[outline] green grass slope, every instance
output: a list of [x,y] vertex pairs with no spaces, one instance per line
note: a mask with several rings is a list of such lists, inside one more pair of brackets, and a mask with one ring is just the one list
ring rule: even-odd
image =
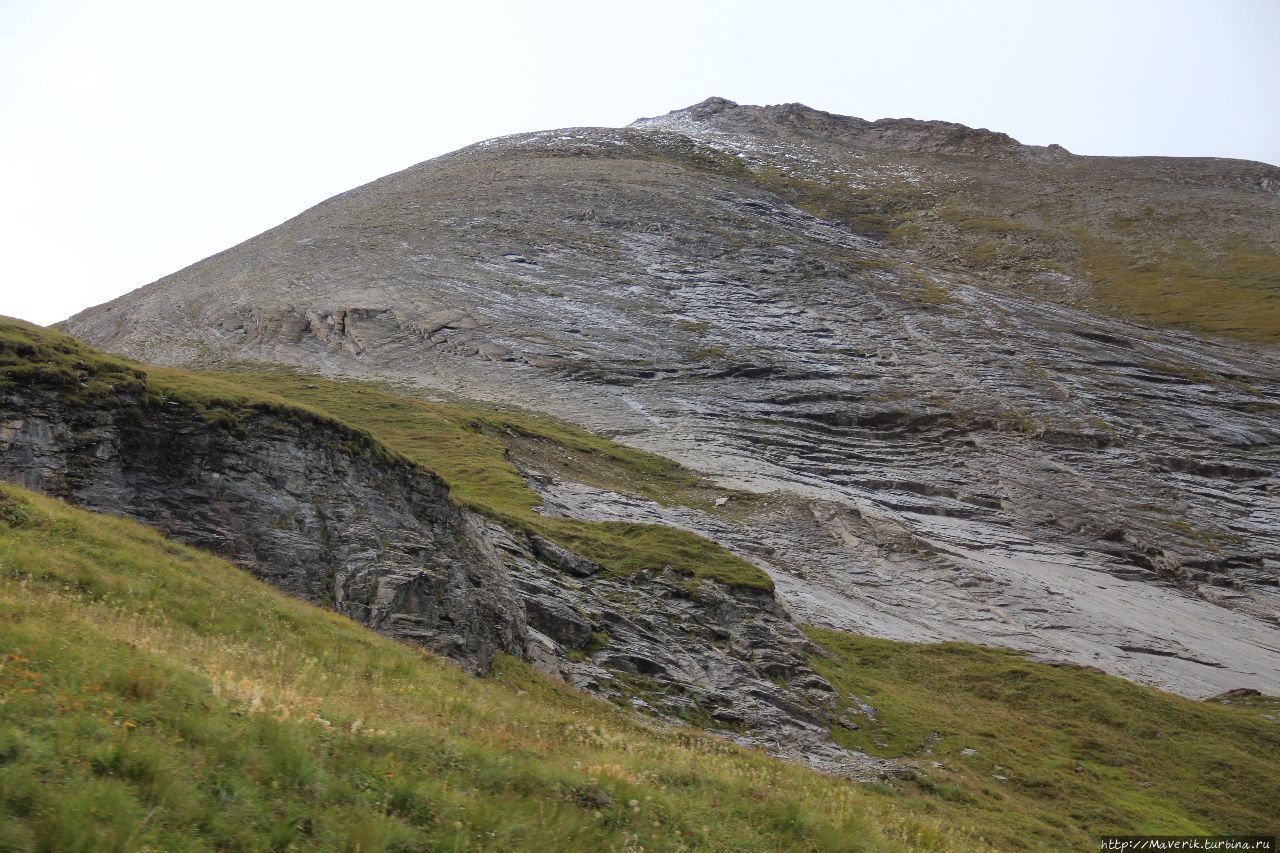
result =
[[1280,735],[1274,699],[1232,706],[1193,702],[1087,671],[1032,663],[1015,653],[955,644],[920,647],[815,630],[811,636],[831,653],[813,663],[840,691],[869,701],[877,715],[838,737],[869,752],[905,757],[923,770],[917,781],[859,786],[748,752],[688,729],[663,729],[539,676],[517,661],[501,659],[493,677],[478,680],[429,655],[389,641],[329,612],[283,596],[221,560],[166,540],[131,521],[83,512],[8,485],[0,490],[0,850],[398,849],[665,850],[1089,849],[1103,832],[1276,832]]
[[1192,701],[1076,666],[1057,667],[1030,662],[1022,652],[954,643],[923,645],[898,643],[809,628],[809,636],[829,653],[810,662],[845,697],[853,696],[875,708],[874,718],[859,713],[852,700],[845,707],[860,728],[835,730],[832,735],[845,745],[877,755],[910,759],[927,777],[897,790],[898,803],[953,820],[979,824],[995,847],[1089,848],[1099,834],[1280,834],[1280,699],[1269,697],[1227,704]]
[[10,486],[0,486],[0,849],[69,851],[245,849],[422,850],[820,850],[969,849],[979,843],[928,815],[915,816],[851,783],[827,778],[685,729],[658,730],[619,710],[552,683],[512,660],[502,660],[493,678],[473,679],[443,661],[378,636],[326,611],[288,598],[217,558],[170,542],[131,521],[87,513]]

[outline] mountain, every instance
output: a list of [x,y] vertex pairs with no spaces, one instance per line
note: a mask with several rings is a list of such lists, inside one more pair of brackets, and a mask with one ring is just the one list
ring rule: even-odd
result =
[[700,534],[766,574],[794,621],[905,641],[959,640],[1028,650],[1041,660],[1070,660],[1193,697],[1245,686],[1280,694],[1280,489],[1280,359],[1274,346],[1280,302],[1280,170],[1266,164],[1206,159],[1084,157],[945,122],[846,119],[798,105],[751,107],[717,99],[620,129],[576,128],[487,140],[340,195],[249,241],[61,324],[85,342],[155,364],[226,369],[284,365],[333,378],[386,381],[419,395],[518,404],[682,464],[723,489],[712,505],[596,480],[535,441],[518,441],[507,452],[544,518],[625,524],[658,523]]
[[1280,169],[1228,160],[1085,157],[942,121],[849,119],[796,104],[754,108],[715,98],[626,128],[575,128],[492,139],[349,191],[245,243],[47,330],[0,317],[0,479],[0,569],[0,847],[18,849],[243,847],[672,849],[1063,849],[1111,832],[1226,833],[1274,831],[1280,670]]

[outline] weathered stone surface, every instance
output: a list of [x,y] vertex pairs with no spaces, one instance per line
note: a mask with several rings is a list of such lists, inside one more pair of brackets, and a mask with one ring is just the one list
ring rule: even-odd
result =
[[601,571],[601,567],[597,564],[573,554],[565,549],[547,540],[536,536],[531,538],[532,547],[539,558],[570,574],[580,577],[588,577]]
[[832,687],[806,665],[815,649],[797,629],[772,593],[694,581],[669,571],[618,578],[600,574],[585,578],[539,558],[539,549],[493,524],[488,530],[528,607],[528,620],[542,640],[530,658],[542,668],[587,691],[628,704],[645,713],[693,721],[744,745],[758,746],[780,756],[802,760],[819,769],[856,778],[871,778],[903,772],[898,765],[838,747],[827,732],[838,724]]
[[333,608],[386,634],[434,649],[473,670],[486,670],[497,650],[524,655],[524,612],[507,575],[473,519],[448,501],[441,481],[402,463],[388,462],[318,426],[290,423],[266,414],[252,417],[236,435],[209,426],[187,408],[171,402],[152,417],[140,419],[119,407],[68,409],[55,394],[5,392],[0,399],[0,414],[8,425],[0,445],[0,475],[91,509],[132,516],[181,541],[218,553],[287,592]]

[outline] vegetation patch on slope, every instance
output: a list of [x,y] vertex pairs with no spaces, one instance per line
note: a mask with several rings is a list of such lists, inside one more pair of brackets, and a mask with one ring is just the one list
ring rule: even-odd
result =
[[63,401],[86,405],[120,405],[137,418],[168,401],[193,408],[212,427],[235,432],[253,412],[321,424],[389,459],[406,461],[439,475],[450,487],[453,500],[513,527],[561,543],[618,574],[666,567],[733,586],[768,589],[773,585],[765,572],[703,537],[677,528],[625,522],[595,522],[546,517],[534,512],[540,501],[508,459],[502,435],[534,437],[594,459],[616,479],[627,479],[639,495],[664,500],[696,488],[698,481],[674,463],[620,445],[562,423],[524,413],[417,400],[384,391],[369,383],[337,382],[286,372],[263,374],[212,374],[142,366],[96,351],[70,337],[14,320],[0,320],[0,391],[9,386],[40,386],[55,389]]
[[994,847],[1087,848],[1102,834],[1274,834],[1280,831],[1280,699],[1264,698],[1237,705],[1197,702],[1072,665],[1057,667],[1028,660],[1023,653],[956,643],[925,645],[898,643],[809,628],[807,634],[829,654],[811,659],[811,666],[835,686],[856,729],[838,728],[831,734],[842,744],[871,754],[912,760],[925,774],[920,781],[899,786],[893,795],[945,818],[976,822]]
[[[1280,254],[1247,231],[1219,223],[1207,228],[1175,208],[1133,210],[1120,203],[1104,214],[1058,192],[1046,193],[1035,175],[1025,177],[1034,191],[1014,195],[980,170],[964,179],[943,177],[960,163],[922,160],[930,175],[930,184],[894,179],[873,161],[855,183],[840,169],[824,171],[807,162],[807,175],[772,166],[726,172],[744,178],[814,216],[843,224],[855,233],[919,251],[941,266],[958,266],[1049,298],[1157,325],[1186,328],[1264,343],[1280,342]],[[1044,273],[1071,274],[1082,286],[1079,292],[1042,283]]]
[[1090,251],[1082,267],[1094,283],[1097,298],[1105,304],[1164,325],[1189,327],[1261,342],[1280,342],[1280,255],[1239,240],[1214,253],[1188,241],[1181,241],[1174,250],[1161,253],[1125,251],[1122,247],[1100,241],[1089,241]]
[[973,849],[978,842],[928,815],[913,816],[849,783],[821,776],[685,729],[663,729],[547,680],[510,658],[500,660],[493,678],[474,679],[440,659],[375,635],[343,618],[285,596],[218,558],[168,541],[132,521],[87,513],[8,485],[0,487],[0,849],[73,851],[246,849],[447,850],[825,850]]
[[908,182],[881,182],[872,187],[857,186],[845,179],[819,180],[801,177],[775,167],[763,166],[752,172],[751,179],[763,188],[778,195],[797,208],[820,218],[845,224],[855,233],[883,240],[897,229],[911,222],[915,211],[930,205],[932,194]]
[[[1088,307],[1158,325],[1185,328],[1265,343],[1280,341],[1280,254],[1256,241],[1227,236],[1214,240],[1198,232],[1176,214],[1159,215],[1150,207],[1140,214],[1117,213],[1101,219],[1056,203],[1037,203],[1029,213],[1039,224],[1031,225],[989,212],[993,201],[955,194],[924,216],[894,232],[895,243],[922,248],[939,257],[950,254],[980,272],[1011,279],[1017,286],[1030,287],[1036,274],[1048,271],[1072,274],[1088,286],[1079,302]],[[1041,287],[1037,293],[1062,300],[1065,294]],[[954,228],[953,234],[929,225],[935,222]]]
[[256,412],[291,421],[322,425],[347,439],[363,443],[377,455],[392,459],[390,452],[370,435],[328,414],[270,394],[237,386],[211,375],[141,365],[123,358],[98,351],[69,336],[11,318],[0,317],[0,393],[8,389],[52,390],[68,408],[122,407],[127,415],[138,418],[170,401],[191,409],[211,427],[235,432],[240,429],[241,419]]
[[540,501],[508,459],[509,441],[520,438],[541,440],[597,462],[598,475],[611,481],[611,485],[663,503],[676,499],[695,504],[699,481],[669,460],[622,446],[560,422],[522,412],[421,400],[395,395],[367,382],[326,380],[284,371],[225,375],[227,379],[324,411],[373,435],[390,450],[443,477],[457,502],[520,530],[549,539],[620,575],[669,566],[681,572],[735,586],[770,589],[771,581],[761,569],[702,537],[673,527],[625,522],[595,522],[543,516],[536,511]]

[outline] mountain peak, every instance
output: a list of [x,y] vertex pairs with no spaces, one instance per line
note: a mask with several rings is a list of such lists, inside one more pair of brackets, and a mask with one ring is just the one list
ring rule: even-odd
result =
[[734,101],[717,96],[711,96],[696,104],[676,111],[704,117],[717,114],[728,109],[737,108],[742,106]]
[[686,107],[673,110],[661,116],[643,117],[632,122],[628,127],[639,128],[652,127],[657,125],[680,124],[690,121],[701,122],[727,111],[743,108],[737,102],[718,96],[710,96],[702,101]]
[[874,121],[828,112],[797,102],[772,105],[742,105],[724,98],[713,96],[691,106],[672,111],[662,116],[638,119],[629,126],[640,129],[666,130],[696,135],[716,132],[757,136],[799,135],[833,141],[855,149],[914,152],[929,151],[952,153],[1015,153],[1030,149],[1005,133],[944,121],[903,118],[884,118]]

